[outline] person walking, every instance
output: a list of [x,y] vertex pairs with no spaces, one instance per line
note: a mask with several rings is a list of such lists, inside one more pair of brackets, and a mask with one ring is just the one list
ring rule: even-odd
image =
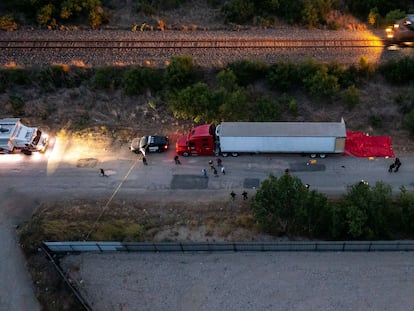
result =
[[177,154],[174,158],[175,163],[176,165],[180,165],[181,163],[179,159],[179,157]]
[[401,162],[399,158],[396,158],[394,163],[395,167],[395,168],[394,172],[398,172],[399,169],[401,165]]
[[205,178],[207,178],[207,173],[206,169],[203,168],[201,171],[202,171],[202,176]]
[[108,175],[106,175],[104,169],[101,168],[100,171],[100,176],[104,177],[108,177]]
[[388,172],[392,172],[395,167],[395,165],[393,162],[389,167],[389,168]]
[[144,157],[143,156],[142,161],[144,165],[148,165],[148,163],[146,157]]
[[247,200],[248,198],[248,193],[245,191],[242,192],[243,200]]
[[230,194],[230,195],[232,199],[232,201],[234,201],[236,196],[236,195],[233,190]]
[[213,168],[213,171],[214,177],[218,177],[218,173],[216,168]]
[[226,174],[224,166],[221,166],[221,171],[224,176]]
[[222,166],[222,162],[221,158],[217,158],[216,162],[217,160],[217,166],[220,167]]

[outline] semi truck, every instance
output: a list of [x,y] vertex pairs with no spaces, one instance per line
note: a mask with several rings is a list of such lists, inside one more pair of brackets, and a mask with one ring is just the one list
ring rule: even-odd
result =
[[183,156],[215,156],[219,155],[226,156],[230,155],[235,156],[244,153],[254,154],[257,153],[297,153],[310,155],[312,157],[324,157],[328,154],[339,154],[344,153],[346,137],[346,128],[344,120],[342,118],[340,122],[223,122],[216,126],[213,124],[202,125],[195,127],[185,136],[178,138],[176,144],[176,153]]
[[0,120],[0,153],[7,153],[22,152],[26,154],[30,154],[33,152],[45,152],[49,142],[49,136],[40,129],[36,127],[29,127],[22,124],[20,118],[5,118]]

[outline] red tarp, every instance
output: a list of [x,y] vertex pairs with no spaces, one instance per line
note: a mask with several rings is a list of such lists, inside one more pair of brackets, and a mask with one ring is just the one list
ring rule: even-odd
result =
[[347,135],[345,145],[345,153],[351,155],[358,157],[394,157],[394,153],[392,149],[392,144],[390,136],[368,136],[364,133],[360,132],[347,131]]

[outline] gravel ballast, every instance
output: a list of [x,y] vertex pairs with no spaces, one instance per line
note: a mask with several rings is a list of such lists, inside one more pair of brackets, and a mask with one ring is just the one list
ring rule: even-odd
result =
[[[191,55],[195,64],[205,67],[222,67],[230,62],[245,59],[271,64],[280,61],[298,61],[309,58],[322,62],[337,62],[345,64],[356,64],[363,56],[371,63],[378,63],[392,59],[398,59],[409,56],[414,56],[414,48],[389,50],[385,47],[367,48],[363,47],[338,49],[322,48],[291,49],[287,48],[263,48],[213,49],[209,48],[189,49],[85,49],[81,48],[65,49],[18,49],[4,48],[0,56],[0,66],[41,66],[53,64],[65,64],[79,66],[96,66],[115,65],[119,66],[132,65],[165,67],[172,57],[179,55]],[[328,40],[373,39],[380,40],[384,38],[384,31],[358,31],[340,30],[336,31],[322,30],[310,30],[294,27],[284,27],[279,29],[232,31],[155,31],[133,32],[129,30],[98,30],[94,31],[82,30],[24,30],[6,33],[0,33],[0,40],[103,40],[107,41],[116,40],[209,40],[213,39],[228,40],[247,40],[251,39],[276,40],[315,40],[324,39]]]
[[286,253],[135,253],[101,254],[88,253],[66,256],[61,262],[62,267],[67,271],[93,309],[98,311],[115,310],[207,310],[365,310],[411,310],[414,303],[414,253],[403,252],[399,253],[323,253]]

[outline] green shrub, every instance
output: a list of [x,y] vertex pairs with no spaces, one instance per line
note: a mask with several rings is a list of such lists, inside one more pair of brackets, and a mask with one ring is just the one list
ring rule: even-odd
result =
[[[403,187],[402,187],[399,195],[396,201],[396,207],[398,207],[401,214],[397,219],[395,227],[400,231],[408,233],[409,237],[414,237],[414,192],[409,192]],[[402,223],[403,228],[400,227]]]
[[126,95],[137,95],[144,94],[145,91],[150,90],[158,91],[158,90],[162,89],[163,83],[163,79],[162,72],[158,69],[143,67],[132,67],[125,71],[123,78],[123,85]]
[[297,102],[294,97],[287,95],[289,94],[283,93],[280,99],[280,101],[281,105],[290,113],[294,115],[297,115],[298,111],[298,107]]
[[351,86],[342,92],[342,100],[348,109],[352,109],[358,105],[359,105],[360,101],[360,93],[359,89],[354,86]]
[[250,22],[253,18],[255,14],[255,3],[251,0],[233,0],[228,2],[224,5],[223,10],[225,17],[225,22],[230,22],[240,24],[244,24]]
[[112,90],[117,88],[121,85],[122,77],[123,70],[119,68],[115,67],[100,67],[95,69],[95,71],[93,79],[93,86],[97,89],[103,89]]
[[371,115],[369,118],[369,124],[374,128],[381,128],[383,124],[383,117],[380,115]]
[[248,120],[248,109],[247,105],[248,101],[248,94],[245,88],[239,87],[231,92],[223,92],[221,95],[222,101],[219,109],[221,120],[232,121],[244,121]]
[[414,107],[414,89],[410,89],[405,95],[401,94],[397,95],[395,99],[395,103],[399,106],[400,110],[403,114],[405,114],[411,111]]
[[333,98],[339,91],[339,87],[338,78],[332,75],[329,75],[326,67],[324,67],[319,70],[312,76],[307,76],[309,77],[303,79],[303,81],[305,88],[310,95],[318,99],[323,99],[328,100]]
[[14,96],[9,96],[9,104],[10,104],[12,108],[12,112],[14,117],[20,117],[25,115],[25,103],[20,97]]
[[280,60],[279,62],[269,67],[268,72],[266,76],[267,80],[269,83],[270,87],[277,90],[286,91],[291,89],[300,87],[303,84],[299,76],[299,73],[297,65],[289,61],[285,62]]
[[194,82],[196,75],[196,68],[194,64],[193,65],[193,60],[191,56],[176,56],[171,58],[171,62],[165,70],[164,73],[164,83],[171,89],[177,89],[184,88]]
[[359,76],[365,78],[371,78],[375,75],[376,69],[374,65],[369,63],[368,59],[367,58],[363,56],[363,58],[362,56],[358,62],[357,69],[357,71]]
[[198,122],[202,121],[211,122],[218,119],[218,107],[214,107],[212,104],[212,93],[207,85],[203,83],[197,83],[178,92],[177,95],[170,96],[169,100],[170,108],[176,117],[185,119],[189,119]]
[[382,75],[389,83],[397,85],[402,85],[410,83],[414,80],[413,74],[414,70],[414,59],[406,57],[397,61],[393,60],[379,66],[379,70]]
[[241,86],[246,86],[264,78],[266,73],[267,68],[265,64],[261,62],[252,61],[248,60],[241,60],[228,64],[228,68],[232,70],[235,75],[237,79],[237,84]]
[[254,114],[254,121],[263,122],[269,122],[276,121],[280,120],[280,111],[279,104],[277,101],[265,96],[262,96],[257,99],[255,103],[253,108]]
[[388,12],[385,17],[385,21],[386,25],[392,25],[398,20],[404,18],[406,14],[405,12],[400,10],[401,9],[397,9]]
[[11,69],[6,71],[8,72],[9,85],[13,85],[28,86],[32,84],[31,75],[31,71],[27,69],[23,69],[17,68],[15,69]]
[[223,70],[222,70],[216,75],[216,79],[221,87],[228,91],[231,91],[238,87],[237,80],[237,78],[232,69],[228,68]]

